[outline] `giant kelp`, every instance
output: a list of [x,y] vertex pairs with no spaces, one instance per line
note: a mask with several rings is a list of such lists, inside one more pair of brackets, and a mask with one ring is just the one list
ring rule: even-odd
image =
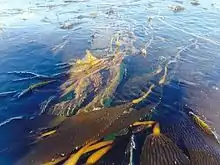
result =
[[[131,109],[131,105],[124,105],[122,106],[114,107],[99,111],[94,111],[73,116],[64,120],[61,125],[47,132],[42,132],[42,134],[37,137],[35,144],[32,149],[18,164],[35,164],[44,163],[49,161],[59,159],[63,155],[68,155],[76,148],[91,142],[101,139],[109,134],[116,133],[125,128],[130,126],[134,122],[149,113],[150,108],[146,108],[141,110],[137,110]],[[99,124],[104,123],[106,124]]]
[[218,152],[219,146],[213,146],[214,139],[209,137],[196,126],[193,119],[185,111],[181,111],[173,113],[169,112],[151,111],[151,107],[140,110],[131,109],[131,105],[115,107],[104,110],[85,113],[68,118],[55,130],[51,130],[42,134],[30,151],[18,164],[64,164],[127,164],[131,163],[136,164],[141,164],[158,165],[165,164],[169,165],[173,164],[194,165],[218,165],[220,161],[220,155]]
[[[220,161],[220,156],[218,152],[218,147],[213,144],[218,144],[214,135],[210,127],[191,110],[181,111],[183,110],[172,111],[165,109],[156,109],[157,105],[153,107],[136,110],[135,106],[140,104],[150,95],[157,84],[163,86],[165,82],[168,71],[168,66],[166,63],[164,71],[155,83],[150,85],[147,92],[124,105],[109,108],[95,111],[83,109],[81,110],[88,113],[78,113],[77,115],[67,118],[57,127],[41,133],[37,138],[31,150],[18,164],[39,164],[39,163],[54,164],[127,164],[131,163],[136,164],[147,164],[151,165],[170,164],[190,164],[195,165],[199,164],[204,165],[218,165]],[[86,106],[90,107],[97,104],[101,105],[104,94],[107,93],[107,98],[111,98],[111,95],[117,87],[121,79],[120,74],[116,74],[110,77],[111,81],[105,90],[101,90],[92,102]],[[78,91],[82,90],[81,94],[86,97],[83,93],[88,86],[87,82],[83,79],[74,90]],[[158,75],[163,71],[159,66],[158,71],[151,73]],[[123,60],[114,57],[111,62],[116,62],[112,64],[118,64],[117,60]],[[68,92],[63,94],[62,97],[68,95],[71,90],[67,90]],[[122,66],[112,65],[118,69]],[[96,85],[98,88],[93,88],[99,91],[99,85]],[[144,80],[140,77],[141,83]],[[113,92],[108,93],[108,89]],[[79,94],[79,99],[83,96]],[[145,79],[148,74],[143,77]],[[114,71],[112,73],[119,73]]]
[[[121,136],[117,136],[113,143],[108,155],[106,152],[96,163],[99,164],[109,164],[121,162],[120,164],[130,164],[128,163],[141,164],[158,165],[165,164],[170,165],[181,164],[185,165],[189,164],[214,165],[218,165],[220,161],[220,155],[218,151],[219,146],[212,146],[212,139],[208,138],[193,125],[193,121],[181,112],[178,114],[172,114],[175,116],[167,117],[164,115],[167,113],[153,112],[148,119],[153,118],[154,122],[151,121],[142,123],[145,125],[145,129],[139,129],[139,132],[135,131],[135,134],[132,133],[133,127],[131,129],[131,133],[123,134]],[[115,158],[111,150],[117,151],[121,151],[123,156]],[[139,140],[134,141],[134,136],[139,136],[140,133],[143,138]],[[120,145],[117,143],[120,143],[121,149],[114,150],[114,146]],[[118,139],[122,139],[128,145],[125,145]],[[181,119],[174,120],[176,115],[180,117]],[[127,136],[130,137],[129,140],[125,140]],[[168,118],[172,121],[167,123]],[[131,145],[130,141],[135,144],[133,146]],[[129,150],[131,147],[136,149]],[[90,155],[85,156],[89,159]],[[117,156],[121,154],[117,152]],[[136,125],[141,125],[140,122]]]

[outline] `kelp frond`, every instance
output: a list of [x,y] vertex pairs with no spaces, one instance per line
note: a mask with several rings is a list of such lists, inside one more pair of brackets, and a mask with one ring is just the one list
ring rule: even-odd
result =
[[148,96],[152,91],[152,90],[155,86],[156,85],[152,84],[147,92],[141,97],[133,100],[132,102],[133,104],[137,104],[144,100],[144,99],[148,97]]
[[57,80],[52,80],[48,81],[40,82],[39,83],[31,85],[26,89],[21,92],[17,97],[20,98],[24,96],[33,92],[33,91],[43,87],[56,81]]

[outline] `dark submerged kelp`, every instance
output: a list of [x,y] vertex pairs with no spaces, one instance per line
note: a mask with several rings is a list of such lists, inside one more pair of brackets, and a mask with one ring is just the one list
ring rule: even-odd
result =
[[[116,133],[122,129],[127,127],[134,122],[149,112],[150,109],[143,109],[138,111],[130,109],[128,105],[126,106],[122,106],[111,108],[104,110],[89,112],[85,114],[81,114],[65,119],[55,132],[53,130],[52,135],[50,131],[45,134],[49,136],[45,138],[37,138],[34,146],[33,147],[33,153],[32,151],[22,160],[20,164],[24,163],[28,163],[37,164],[46,162],[52,160],[50,159],[55,159],[59,158],[62,154],[69,155],[74,148],[79,147],[89,142],[98,140],[103,137],[115,132]],[[45,133],[42,133],[39,137],[44,137]],[[49,149],[45,151],[45,147]],[[106,124],[99,124],[104,123]]]
[[[138,110],[131,109],[132,104],[125,106],[113,107],[105,110],[101,110],[78,115],[65,119],[60,126],[47,132],[42,133],[37,139],[31,150],[18,164],[37,164],[41,163],[62,164],[113,164],[128,164],[132,162],[135,164],[141,164],[158,165],[165,164],[169,165],[173,164],[194,165],[218,165],[220,161],[219,146],[216,140],[206,134],[206,132],[194,124],[194,121],[187,112],[189,111],[169,112],[165,111],[160,113],[157,109],[152,111],[151,107]],[[104,125],[99,123],[105,123]]]

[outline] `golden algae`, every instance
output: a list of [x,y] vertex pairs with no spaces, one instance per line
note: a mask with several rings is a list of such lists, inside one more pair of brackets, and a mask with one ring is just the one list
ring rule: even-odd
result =
[[161,131],[160,132],[159,122],[158,124],[157,122],[153,128],[153,134],[154,136],[158,136],[162,133],[160,133]]
[[43,87],[56,81],[57,80],[51,80],[49,81],[39,82],[39,83],[31,85],[26,89],[21,92],[17,97],[20,98],[27,95],[28,94],[32,93],[33,91]]
[[132,100],[133,105],[134,104],[138,104],[139,103],[148,97],[148,96],[152,91],[152,90],[155,86],[156,85],[152,84],[147,92],[141,97],[137,99]]
[[86,163],[86,165],[92,165],[96,163],[99,159],[109,151],[112,147],[113,146],[109,145],[97,151],[91,155],[88,159]]
[[[60,85],[63,92],[61,96],[61,101],[50,108],[49,113],[59,115],[70,116],[79,112],[83,112],[95,110],[93,108],[89,108],[97,104],[102,107],[106,107],[110,106],[115,92],[118,86],[121,82],[126,72],[126,68],[122,62],[123,56],[118,53],[115,54],[113,58],[107,58],[99,59],[93,56],[91,52],[87,50],[86,55],[82,60],[77,60],[74,66],[69,71],[70,75],[68,80],[64,84]],[[103,71],[109,73],[109,76],[104,78],[102,74]],[[91,102],[86,103],[84,109],[82,106],[85,100],[89,99]],[[65,98],[68,98],[69,94],[73,97],[65,101]],[[92,94],[94,98],[89,98]],[[105,81],[107,80],[107,84]]]
[[42,139],[40,138],[44,138],[51,135],[56,133],[56,130],[52,130],[47,132],[46,132],[42,134],[41,134],[39,138]]
[[112,144],[114,142],[111,140],[107,141],[103,141],[90,146],[85,150],[84,154],[92,151],[95,150],[99,149],[108,145]]
[[77,163],[79,159],[90,145],[94,143],[96,141],[93,141],[89,143],[82,147],[79,151],[74,154],[72,154],[64,164],[65,165],[76,165],[76,163]]
[[134,123],[130,126],[132,127],[133,126],[137,126],[144,125],[148,127],[149,126],[150,127],[157,122],[153,121],[146,121],[140,122],[138,121]]
[[206,134],[211,135],[213,135],[212,129],[211,128],[206,122],[201,119],[199,119],[201,118],[192,112],[189,112],[189,113],[194,121],[195,121],[196,125],[200,127],[199,128],[203,130]]

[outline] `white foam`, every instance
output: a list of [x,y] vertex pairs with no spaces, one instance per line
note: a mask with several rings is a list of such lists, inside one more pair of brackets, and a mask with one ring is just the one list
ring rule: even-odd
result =
[[23,116],[15,116],[17,117],[13,117],[6,120],[0,123],[0,127],[8,123],[9,123],[14,120],[23,119]]

